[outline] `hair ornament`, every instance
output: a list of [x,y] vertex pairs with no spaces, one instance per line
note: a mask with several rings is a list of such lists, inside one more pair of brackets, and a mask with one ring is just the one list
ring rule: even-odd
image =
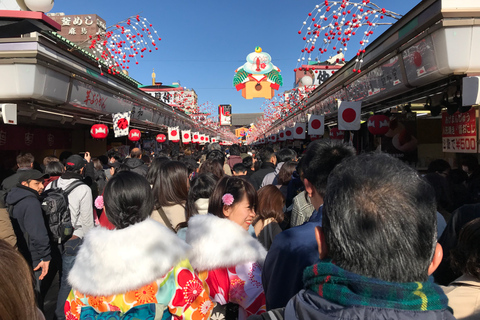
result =
[[103,209],[104,205],[103,195],[102,197],[101,195],[97,197],[94,202],[95,207],[100,210],[101,209]]
[[234,198],[232,194],[228,193],[227,193],[222,196],[222,200],[223,204],[229,206],[233,204],[234,200]]

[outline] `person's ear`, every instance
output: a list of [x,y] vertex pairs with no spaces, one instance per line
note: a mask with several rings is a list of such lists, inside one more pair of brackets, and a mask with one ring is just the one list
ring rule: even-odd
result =
[[310,197],[312,197],[314,192],[314,188],[313,184],[312,184],[306,179],[304,179],[304,182],[305,190],[309,196]]
[[325,239],[325,235],[323,231],[322,227],[316,227],[315,230],[315,235],[318,247],[318,249],[320,260],[322,260],[326,258],[328,254],[328,248]]
[[231,213],[232,209],[232,206],[228,206],[224,205],[223,208],[223,213],[225,217],[229,217]]
[[442,260],[443,256],[443,250],[442,246],[438,243],[437,242],[436,246],[432,261],[428,269],[428,275],[430,276],[438,267]]
[[21,185],[28,187],[28,185],[27,181],[23,181],[22,180]]

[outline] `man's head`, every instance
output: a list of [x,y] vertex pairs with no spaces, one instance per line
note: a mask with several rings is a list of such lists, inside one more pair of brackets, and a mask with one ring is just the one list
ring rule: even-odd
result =
[[72,155],[66,159],[65,166],[65,171],[70,172],[72,172],[80,174],[82,173],[86,163],[85,159],[78,155]]
[[221,151],[222,149],[219,143],[212,143],[207,146],[207,151],[209,152],[215,150]]
[[279,150],[276,154],[277,163],[292,161],[296,161],[297,160],[297,156],[296,152],[292,149],[288,148],[284,148],[284,149]]
[[130,153],[130,157],[133,158],[135,158],[140,159],[142,156],[142,152],[140,148],[133,148]]
[[276,157],[275,153],[273,149],[269,147],[266,147],[262,149],[259,154],[260,159],[263,163],[270,162],[274,164],[275,166],[276,162]]
[[350,272],[391,282],[409,282],[426,281],[429,274],[433,272],[441,259],[441,246],[436,253],[436,204],[433,189],[411,168],[399,160],[384,154],[366,154],[347,159],[337,166],[329,176],[324,201],[322,228],[316,231],[321,259],[328,256],[340,267]]
[[111,149],[107,152],[108,162],[112,163],[123,160],[119,152],[114,149]]
[[310,144],[304,157],[303,158],[303,173],[305,188],[311,199],[313,206],[317,209],[322,205],[328,178],[333,169],[343,160],[355,155],[355,151],[353,148],[343,145],[335,145],[319,141],[315,141]]
[[243,176],[247,174],[247,170],[245,166],[241,163],[234,164],[232,172],[234,176]]
[[16,158],[17,166],[20,168],[33,168],[34,157],[33,156],[31,153],[20,153]]
[[38,192],[38,194],[41,194],[44,189],[44,187],[43,183],[44,179],[48,178],[50,176],[47,174],[42,174],[40,171],[36,170],[26,170],[21,173],[19,177],[19,183],[24,186],[32,189]]

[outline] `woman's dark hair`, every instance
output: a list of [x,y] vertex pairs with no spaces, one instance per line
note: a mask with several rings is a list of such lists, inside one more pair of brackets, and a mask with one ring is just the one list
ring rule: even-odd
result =
[[222,162],[218,160],[207,159],[202,165],[199,170],[199,174],[206,173],[211,173],[217,177],[217,179],[220,179],[225,175]]
[[154,185],[156,180],[159,175],[159,171],[162,165],[171,160],[167,157],[161,156],[153,159],[148,169],[146,177],[147,181],[152,185]]
[[103,170],[103,166],[101,162],[98,158],[94,158],[91,160],[93,164],[95,169],[98,170]]
[[284,208],[285,198],[281,192],[276,186],[272,185],[268,185],[258,190],[258,203],[256,209],[256,215],[255,219],[253,223],[254,224],[260,220],[264,221],[269,218],[274,218],[277,223],[281,223],[284,219],[283,206]]
[[51,176],[60,176],[64,171],[64,167],[62,163],[58,161],[54,161],[47,164],[45,168],[45,174],[49,174]]
[[218,150],[213,150],[209,152],[208,152],[206,156],[206,159],[209,160],[216,160],[221,162],[222,166],[222,168],[225,162],[225,156],[223,152]]
[[23,256],[8,243],[0,238],[0,281],[1,285],[0,290],[0,318],[12,320],[37,319],[40,311],[36,307],[34,290],[33,289],[33,279],[32,270]]
[[251,169],[253,165],[253,160],[252,156],[248,156],[246,157],[242,160],[242,164],[248,169]]
[[427,173],[437,173],[435,172],[441,173],[445,173],[443,172],[451,170],[451,167],[449,163],[443,159],[435,159],[437,160],[433,160],[429,165],[427,171]]
[[451,263],[453,270],[460,271],[465,274],[471,275],[480,281],[480,245],[479,247],[480,239],[480,218],[476,218],[465,225],[460,232],[456,248],[451,251]]
[[228,193],[232,195],[235,201],[230,206],[235,206],[238,202],[242,201],[245,196],[249,202],[249,206],[255,210],[257,202],[257,194],[254,188],[251,183],[244,179],[238,177],[230,176],[225,176],[219,181],[214,190],[209,200],[208,212],[221,218],[226,218],[223,212],[224,204],[222,200],[223,195]]
[[156,207],[165,206],[172,206],[178,204],[184,206],[188,196],[188,169],[184,163],[177,161],[170,161],[165,163],[160,167],[159,174],[153,186],[153,191],[156,201]]
[[230,155],[233,155],[240,156],[240,146],[235,144],[231,145],[229,151]]
[[148,182],[144,177],[134,172],[128,171],[116,173],[108,182],[104,190],[104,198],[105,212],[109,221],[118,229],[122,229],[134,224],[142,221],[149,217],[153,210],[154,204],[154,200],[152,192]]
[[119,165],[121,166],[116,167],[114,171],[114,174],[116,174],[120,172],[129,171],[131,171],[131,168],[127,165],[122,163],[122,164]]
[[197,200],[202,198],[209,199],[213,192],[215,187],[218,180],[216,176],[211,173],[205,173],[197,176],[192,180],[188,194],[186,205],[186,211],[187,223],[189,218],[198,213],[195,203]]
[[283,164],[278,174],[277,179],[279,185],[287,185],[290,181],[292,179],[292,175],[295,170],[296,166],[296,162],[292,161],[288,161]]

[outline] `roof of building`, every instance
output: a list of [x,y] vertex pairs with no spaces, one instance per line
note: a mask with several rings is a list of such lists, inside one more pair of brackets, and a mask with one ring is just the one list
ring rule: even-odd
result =
[[238,114],[232,114],[232,125],[235,126],[247,126],[247,127],[252,123],[253,123],[264,114],[262,113],[240,113]]

